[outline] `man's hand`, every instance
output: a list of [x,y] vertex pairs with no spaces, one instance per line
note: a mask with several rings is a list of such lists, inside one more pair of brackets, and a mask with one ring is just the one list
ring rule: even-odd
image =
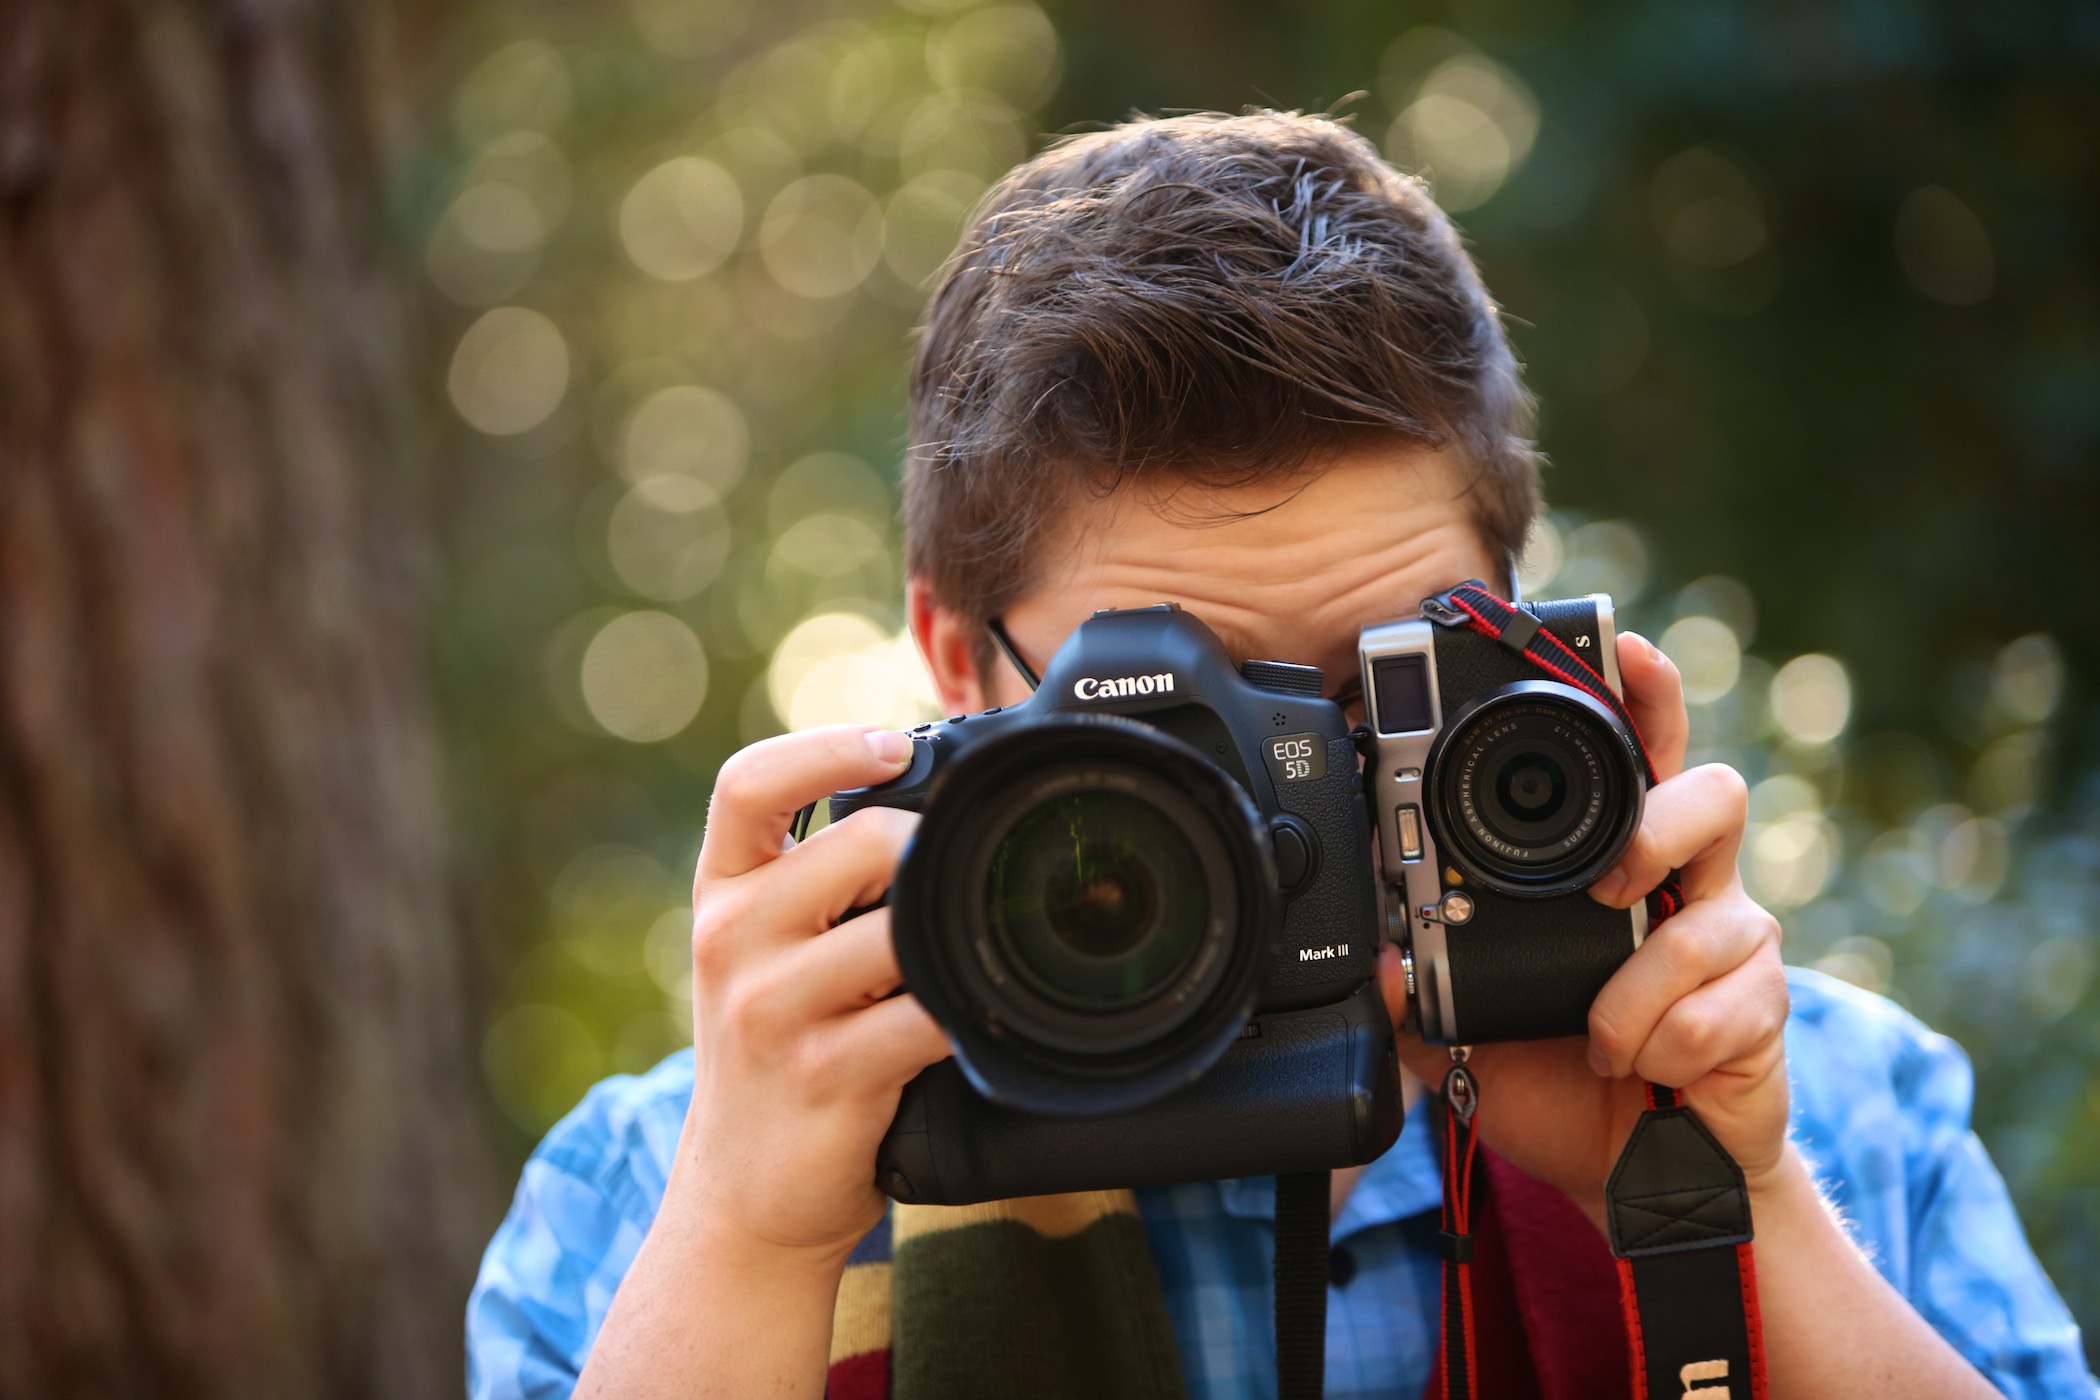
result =
[[[1673,869],[1682,869],[1686,906],[1655,928],[1599,994],[1591,1009],[1588,1038],[1479,1046],[1470,1061],[1482,1089],[1478,1125],[1484,1141],[1523,1170],[1560,1188],[1602,1225],[1604,1183],[1645,1101],[1641,1079],[1678,1088],[1741,1166],[1754,1193],[1781,1170],[1789,1102],[1782,1035],[1788,1008],[1777,921],[1744,893],[1735,864],[1747,821],[1743,778],[1722,764],[1681,772],[1689,725],[1676,668],[1645,639],[1626,633],[1617,646],[1625,701],[1645,740],[1659,781],[1648,794],[1641,826],[1620,863],[1591,893],[1615,908],[1632,908]],[[1435,1088],[1450,1066],[1447,1051],[1403,1032],[1400,1055],[1412,1072]],[[1408,1013],[1397,948],[1387,948],[1381,964],[1382,987],[1397,1024]]]
[[794,813],[838,789],[889,781],[907,766],[911,742],[899,733],[843,725],[770,739],[735,754],[718,776],[694,886],[694,1091],[661,1207],[609,1309],[575,1390],[578,1400],[697,1400],[754,1395],[820,1397],[824,1391],[835,1301],[850,1248],[880,1219],[884,1200],[873,1184],[875,1148],[894,1116],[903,1083],[949,1051],[941,1032],[913,998],[887,995],[900,984],[886,908],[837,922],[849,909],[872,904],[884,893],[917,818],[892,809],[867,808],[795,845],[787,839]]
[[790,846],[789,823],[800,808],[837,790],[893,779],[910,760],[910,739],[896,732],[841,725],[769,739],[733,755],[718,777],[694,885],[693,984],[695,1087],[677,1163],[699,1220],[721,1248],[784,1251],[838,1263],[882,1214],[883,1198],[873,1183],[875,1148],[893,1118],[903,1083],[949,1052],[943,1034],[914,998],[888,996],[900,983],[886,907],[834,924],[847,910],[880,900],[918,818],[894,809],[869,807]]

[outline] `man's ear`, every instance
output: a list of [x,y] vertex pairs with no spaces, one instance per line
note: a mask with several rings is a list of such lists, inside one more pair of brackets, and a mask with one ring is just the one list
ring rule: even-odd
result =
[[924,580],[914,577],[907,581],[907,621],[945,714],[969,714],[990,707],[975,660],[979,652],[979,628],[936,600]]

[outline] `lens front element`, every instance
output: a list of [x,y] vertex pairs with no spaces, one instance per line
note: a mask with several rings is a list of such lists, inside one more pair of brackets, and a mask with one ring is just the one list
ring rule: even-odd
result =
[[1594,881],[1617,861],[1638,822],[1644,786],[1634,765],[1632,743],[1608,710],[1577,689],[1549,682],[1529,682],[1485,694],[1453,718],[1431,754],[1431,778],[1441,846],[1480,883],[1512,894],[1542,896],[1564,893]]
[[1252,1015],[1282,924],[1282,900],[1266,827],[1248,793],[1197,749],[1150,726],[1124,716],[1087,714],[1036,721],[975,742],[939,779],[891,890],[892,926],[905,983],[947,1031],[971,1086],[994,1101],[1041,1113],[1115,1113],[1158,1100],[1202,1074],[1234,1043]]
[[1461,803],[1477,837],[1509,860],[1531,863],[1551,860],[1587,836],[1601,813],[1604,772],[1596,746],[1563,715],[1536,703],[1505,711],[1480,735],[1460,766]]
[[1209,887],[1202,861],[1180,827],[1155,805],[1134,794],[1100,790],[1072,792],[1048,799],[1022,814],[995,849],[986,889],[985,926],[1015,971],[1046,998],[1081,1011],[1116,1011],[1141,1003],[1169,986],[1193,956],[1211,916]]

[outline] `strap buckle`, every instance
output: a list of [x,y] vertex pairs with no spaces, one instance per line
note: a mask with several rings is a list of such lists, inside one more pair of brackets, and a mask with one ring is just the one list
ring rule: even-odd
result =
[[1444,1259],[1457,1264],[1470,1264],[1475,1256],[1475,1241],[1473,1235],[1466,1233],[1456,1233],[1440,1230],[1438,1234],[1440,1249]]
[[1437,625],[1447,628],[1468,627],[1471,622],[1470,617],[1450,600],[1460,587],[1481,586],[1477,581],[1470,580],[1443,592],[1423,599],[1420,605],[1420,616]]
[[1450,1111],[1461,1123],[1470,1126],[1478,1105],[1478,1086],[1471,1073],[1462,1063],[1455,1062],[1444,1079],[1443,1091]]

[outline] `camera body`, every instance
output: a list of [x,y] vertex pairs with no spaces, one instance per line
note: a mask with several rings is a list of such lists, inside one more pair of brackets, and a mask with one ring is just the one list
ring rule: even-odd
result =
[[[1637,739],[1582,691],[1554,680],[1518,652],[1463,626],[1431,598],[1422,616],[1363,629],[1358,640],[1370,740],[1363,780],[1378,832],[1380,863],[1390,894],[1389,933],[1406,951],[1410,994],[1419,1030],[1432,1043],[1461,1044],[1584,1034],[1589,1004],[1648,932],[1647,906],[1613,910],[1588,897],[1586,888],[1616,863],[1639,823],[1646,778]],[[1535,749],[1559,755],[1563,781],[1578,779],[1581,815],[1595,809],[1591,825],[1545,834],[1566,850],[1519,871],[1480,801],[1467,811],[1467,771],[1491,761],[1499,729],[1529,724]],[[1571,600],[1534,602],[1524,609],[1590,665],[1615,694],[1621,694],[1612,600],[1595,594]]]
[[[893,927],[905,982],[949,1033],[957,1054],[914,1079],[879,1154],[878,1181],[898,1200],[949,1202],[1352,1165],[1376,1158],[1398,1134],[1401,1106],[1390,1022],[1372,978],[1382,924],[1353,736],[1315,668],[1260,661],[1237,667],[1211,630],[1187,612],[1164,606],[1096,613],[1060,651],[1027,702],[916,728],[912,764],[890,784],[836,794],[831,819],[874,804],[928,813],[891,886]],[[1162,929],[1131,948],[1124,924],[1147,919]]]
[[[1585,893],[1618,860],[1639,822],[1647,773],[1638,738],[1599,694],[1619,691],[1611,601],[1602,595],[1532,605],[1500,641],[1470,630],[1448,594],[1424,601],[1421,617],[1364,628],[1358,642],[1367,724],[1353,730],[1317,668],[1260,660],[1236,666],[1208,626],[1172,605],[1095,613],[1061,648],[1027,702],[915,728],[913,761],[894,781],[833,796],[832,820],[876,804],[921,812],[923,819],[891,886],[892,928],[904,981],[946,1031],[956,1054],[913,1079],[877,1155],[878,1184],[900,1201],[942,1203],[1343,1167],[1373,1160],[1396,1138],[1402,1113],[1391,1023],[1373,973],[1383,940],[1401,944],[1414,1018],[1429,1041],[1458,1044],[1582,1033],[1593,996],[1646,934],[1646,909],[1610,910]],[[1574,660],[1556,670],[1523,653],[1522,633],[1547,628]]]

